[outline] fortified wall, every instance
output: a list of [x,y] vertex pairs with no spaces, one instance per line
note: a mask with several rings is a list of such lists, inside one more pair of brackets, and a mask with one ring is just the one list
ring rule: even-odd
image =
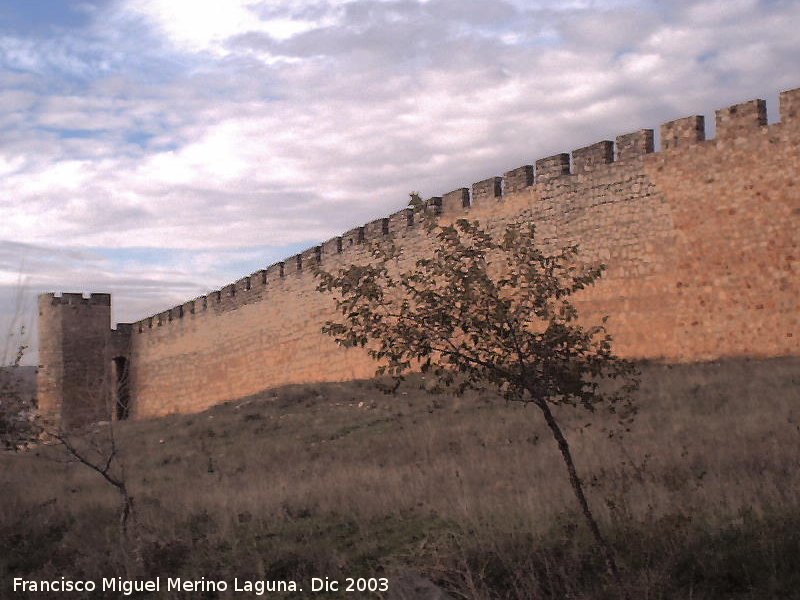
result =
[[[798,250],[800,201],[800,89],[780,93],[780,122],[768,125],[764,100],[750,101],[716,111],[716,138],[706,140],[704,116],[689,116],[660,126],[661,149],[654,152],[654,130],[644,129],[540,160],[428,200],[443,223],[466,216],[496,230],[521,215],[534,221],[544,247],[579,243],[582,259],[606,263],[608,269],[598,284],[580,295],[578,310],[590,320],[607,314],[616,349],[622,356],[688,362],[730,356],[800,355]],[[431,253],[431,241],[411,210],[405,209],[352,230],[201,297],[111,331],[109,295],[46,294],[39,297],[40,365],[38,386],[41,411],[74,425],[107,415],[113,399],[117,418],[138,418],[193,411],[279,385],[370,377],[376,367],[362,350],[344,350],[319,332],[324,321],[335,317],[331,298],[318,293],[310,267],[319,261],[326,270],[369,259],[366,243],[393,235],[409,262]]]

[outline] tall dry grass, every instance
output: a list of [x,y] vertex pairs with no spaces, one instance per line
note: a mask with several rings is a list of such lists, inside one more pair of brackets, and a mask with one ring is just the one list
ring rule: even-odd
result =
[[[534,410],[506,404],[487,392],[458,398],[427,395],[417,378],[392,397],[382,395],[369,382],[287,387],[200,413],[124,424],[117,431],[142,531],[146,572],[255,574],[260,575],[413,570],[425,573],[455,594],[475,598],[614,597],[582,525],[556,448]],[[800,542],[786,533],[790,524],[800,524],[800,359],[734,360],[696,365],[644,365],[639,417],[629,434],[608,436],[613,419],[606,415],[563,416],[582,478],[589,484],[590,502],[621,555],[632,590],[644,598],[693,597],[742,597],[787,585],[782,561],[800,557]],[[54,447],[3,458],[0,486],[5,492],[0,509],[0,580],[20,572],[39,575],[60,573],[65,548],[91,548],[69,567],[100,576],[122,559],[114,547],[115,494],[86,469],[59,462]],[[734,574],[749,566],[776,572],[771,584],[756,577],[727,589],[707,573],[716,559]],[[15,548],[8,540],[41,540],[36,548]]]

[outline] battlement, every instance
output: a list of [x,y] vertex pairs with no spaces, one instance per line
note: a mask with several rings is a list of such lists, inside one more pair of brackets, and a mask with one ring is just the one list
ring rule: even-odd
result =
[[535,161],[534,183],[546,183],[554,179],[562,177],[570,174],[570,156],[566,153],[561,153]]
[[92,293],[87,296],[82,293],[44,293],[39,296],[39,304],[60,305],[74,305],[111,306],[111,295],[106,293]]
[[94,293],[87,296],[81,293],[45,293],[38,296],[39,361],[40,366],[37,373],[38,400],[41,413],[48,419],[67,428],[83,425],[105,417],[105,405],[102,390],[105,383],[106,353],[112,338],[124,335],[127,326],[123,324],[113,333],[111,329],[111,298],[110,294]]
[[507,194],[513,194],[533,185],[534,179],[534,169],[533,165],[523,165],[505,173],[502,180],[501,187],[501,196],[503,191]]
[[[800,120],[800,88],[779,93],[780,122],[768,126],[765,100],[755,99],[717,110],[715,114],[716,134],[715,139],[706,139],[704,115],[694,115],[669,121],[660,126],[660,152],[655,151],[654,130],[645,128],[616,136],[613,140],[603,140],[573,150],[542,158],[505,172],[503,176],[493,176],[426,200],[424,211],[445,218],[455,218],[472,210],[488,210],[508,197],[538,186],[563,186],[579,180],[590,187],[593,178],[634,161],[648,160],[663,153],[681,152],[701,144],[716,144],[745,139],[769,128],[797,127]],[[375,219],[254,273],[205,296],[133,323],[133,329],[140,333],[194,316],[203,315],[212,307],[216,313],[234,310],[269,294],[270,287],[278,285],[287,278],[312,277],[313,267],[355,251],[363,245],[413,229],[420,221],[411,208],[403,208],[386,217]],[[89,300],[78,294],[65,294],[54,302],[111,303],[107,295],[93,293]]]
[[605,165],[614,162],[614,142],[606,140],[572,151],[572,174],[578,175],[585,174],[589,174],[596,170],[600,165]]
[[767,125],[767,112],[765,100],[757,99],[720,109],[716,111],[716,133],[717,139],[735,138],[750,131]]
[[472,184],[472,193],[471,200],[467,197],[466,202],[470,205],[478,206],[488,204],[489,206],[495,201],[502,196],[502,177],[496,176],[485,180]]
[[621,135],[616,137],[617,161],[625,161],[642,158],[647,154],[654,152],[654,131],[651,129],[643,129],[630,133]]
[[441,214],[456,214],[462,212],[471,206],[469,188],[460,188],[445,194],[441,197]]
[[661,125],[660,131],[662,150],[666,150],[682,148],[696,144],[705,140],[705,118],[701,115],[694,115],[665,123]]
[[785,125],[790,125],[796,127],[800,126],[800,88],[784,91],[779,94],[779,103],[780,121]]
[[641,128],[536,160],[522,159],[523,164],[499,174],[483,173],[480,180],[374,219],[203,295],[111,331],[108,294],[45,294],[40,297],[40,405],[45,413],[59,413],[84,423],[103,416],[104,403],[86,403],[87,398],[103,399],[102,385],[112,381],[111,397],[128,398],[134,418],[193,411],[279,385],[369,377],[374,371],[373,361],[361,349],[342,349],[321,332],[321,326],[336,315],[329,299],[316,292],[316,265],[329,269],[372,261],[372,244],[392,238],[405,265],[427,255],[431,247],[427,224],[433,216],[445,224],[465,216],[478,219],[493,232],[522,216],[536,223],[543,248],[579,243],[582,259],[608,264],[607,273],[598,284],[579,293],[581,315],[591,320],[606,316],[621,357],[701,361],[725,355],[756,356],[800,355],[796,334],[796,248],[795,215],[800,208],[795,190],[800,188],[800,88],[780,93],[780,121],[768,125],[766,103],[758,98],[715,111],[716,137],[706,140],[704,115],[682,117],[661,125],[658,150],[654,128]]

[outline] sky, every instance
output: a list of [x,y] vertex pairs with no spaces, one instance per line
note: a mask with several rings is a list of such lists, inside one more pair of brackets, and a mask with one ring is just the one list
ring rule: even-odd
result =
[[112,292],[114,321],[134,321],[210,291],[340,233],[406,206],[409,191],[436,196],[547,156],[690,114],[704,114],[712,136],[714,109],[758,97],[767,99],[771,122],[776,120],[778,91],[800,86],[800,2],[775,0],[563,0],[0,0],[0,332],[10,331],[21,286],[25,291],[30,350],[25,361],[36,363],[33,297],[43,291]]

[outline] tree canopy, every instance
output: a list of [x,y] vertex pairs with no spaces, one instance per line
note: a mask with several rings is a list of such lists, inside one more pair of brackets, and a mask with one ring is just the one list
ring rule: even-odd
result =
[[[433,373],[442,387],[464,388],[494,386],[509,400],[573,405],[593,410],[601,403],[628,419],[633,408],[630,400],[632,364],[613,354],[611,337],[606,329],[606,317],[593,326],[580,323],[573,298],[576,293],[594,283],[601,275],[605,265],[586,265],[578,262],[578,246],[567,246],[548,254],[537,245],[535,224],[523,221],[512,222],[496,240],[477,221],[461,220],[443,227],[431,227],[436,242],[431,256],[417,260],[409,269],[402,270],[402,248],[394,243],[373,246],[371,264],[346,266],[337,273],[319,272],[321,291],[333,293],[342,320],[326,322],[323,331],[346,347],[361,346],[379,363],[376,373],[400,378],[414,368]],[[601,384],[603,379],[617,379],[625,383],[612,389]]]
[[[573,297],[599,279],[606,266],[581,263],[577,246],[571,245],[547,253],[537,241],[535,224],[523,219],[509,223],[496,237],[474,220],[461,219],[443,226],[428,218],[427,227],[434,243],[430,255],[411,262],[403,258],[403,248],[392,240],[372,245],[370,263],[347,265],[333,274],[318,268],[319,291],[332,294],[341,319],[328,321],[322,329],[344,347],[362,347],[378,362],[377,375],[391,375],[394,390],[407,372],[418,369],[435,375],[436,389],[496,389],[508,400],[532,404],[539,408],[560,450],[576,499],[613,577],[623,586],[612,550],[603,537],[587,501],[568,442],[551,407],[558,405],[595,411],[600,405],[616,414],[623,428],[627,428],[636,412],[631,396],[638,383],[634,365],[614,354],[605,316],[595,325],[581,322]],[[426,209],[413,194],[412,205],[424,217]]]

